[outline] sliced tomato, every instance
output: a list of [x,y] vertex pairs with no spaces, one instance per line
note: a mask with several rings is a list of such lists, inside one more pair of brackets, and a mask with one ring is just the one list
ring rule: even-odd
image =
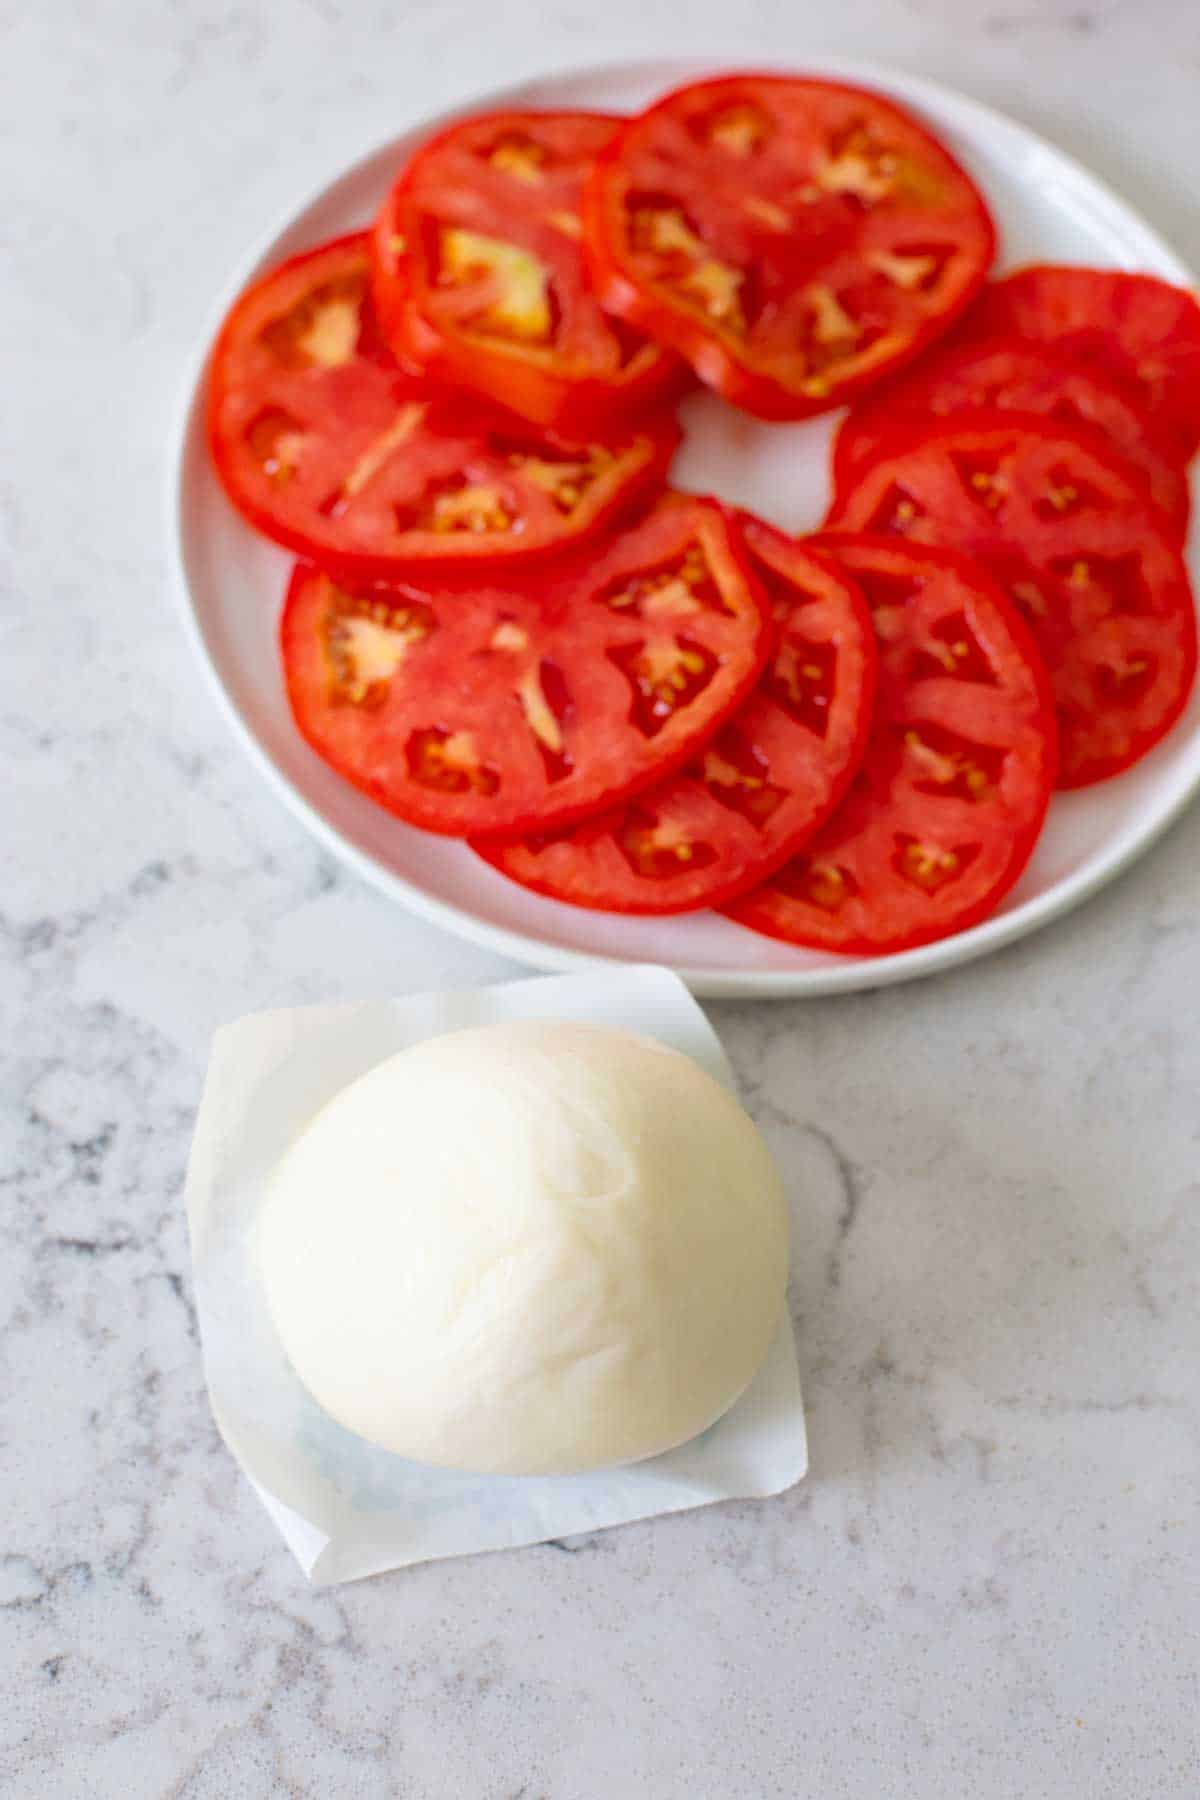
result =
[[1013,335],[1044,343],[1123,382],[1185,460],[1200,446],[1200,305],[1192,293],[1151,276],[1110,269],[1042,265],[1025,268],[987,287],[962,325],[971,336]]
[[798,944],[863,955],[894,953],[961,931],[989,914],[1017,879],[1032,851],[1045,816],[1054,776],[1055,720],[1046,674],[1030,635],[1009,600],[977,564],[952,552],[861,536],[817,538],[859,584],[871,608],[879,641],[879,679],[871,736],[864,763],[841,807],[801,853],[763,885],[728,907],[731,917],[757,931]]
[[1172,520],[1181,539],[1186,532],[1190,499],[1186,474],[1175,453],[1161,443],[1146,408],[1097,365],[1079,364],[1048,347],[1024,339],[987,339],[939,350],[856,405],[842,424],[835,443],[834,472],[836,486],[845,487],[877,451],[881,442],[895,437],[899,421],[910,415],[922,431],[929,415],[942,418],[966,411],[994,409],[1046,416],[1077,428],[1098,432],[1145,480],[1155,504]]
[[584,267],[579,197],[597,154],[613,134],[615,119],[588,113],[514,112],[462,120],[418,151],[388,196],[375,231],[375,297],[384,328],[400,357],[429,373],[490,396],[532,422],[577,434],[601,431],[677,396],[688,382],[686,367],[679,359],[602,310]]
[[481,853],[502,873],[534,890],[578,906],[627,913],[663,914],[713,906],[754,885],[793,854],[835,809],[865,751],[876,667],[870,616],[856,587],[830,558],[756,520],[743,518],[741,534],[772,605],[772,649],[756,690],[710,741],[694,764],[613,812],[568,829],[498,846],[481,846]]
[[994,255],[994,230],[981,194],[943,146],[909,114],[874,92],[803,78],[739,75],[681,88],[623,125],[600,155],[584,197],[585,239],[597,292],[607,307],[687,357],[703,380],[749,411],[769,419],[795,419],[841,404],[858,390],[912,357],[954,320],[978,290]]
[[679,435],[673,422],[661,416],[609,441],[580,444],[548,439],[473,398],[432,391],[399,370],[378,333],[368,294],[369,241],[359,233],[284,263],[249,289],[232,308],[213,351],[209,396],[209,435],[216,466],[232,500],[257,529],[293,550],[370,580],[430,566],[446,568],[531,559],[579,543],[630,503],[660,486]]
[[1194,679],[1196,656],[1195,615],[1189,580],[1176,543],[1129,467],[1087,435],[1019,414],[985,413],[931,425],[922,435],[903,431],[835,501],[829,522],[848,528],[954,547],[982,560],[1015,600],[1031,625],[1053,681],[1059,720],[1061,787],[1079,787],[1113,776],[1144,755],[1169,730],[1185,704]]
[[535,582],[506,583],[495,571],[471,584],[353,587],[302,563],[293,578],[282,621],[283,662],[292,711],[303,736],[326,761],[375,800],[415,826],[450,835],[528,832],[581,819],[662,778],[689,759],[753,687],[769,646],[770,612],[745,560],[732,519],[714,502],[671,495],[591,557]]

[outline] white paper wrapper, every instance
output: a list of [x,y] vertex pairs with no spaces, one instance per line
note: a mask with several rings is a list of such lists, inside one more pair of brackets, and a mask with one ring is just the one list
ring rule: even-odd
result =
[[217,1032],[196,1128],[186,1193],[205,1370],[215,1417],[224,1437],[307,1575],[318,1584],[336,1583],[427,1560],[540,1542],[730,1498],[771,1495],[791,1486],[807,1471],[807,1447],[793,1336],[786,1318],[762,1370],[733,1409],[699,1438],[661,1457],[605,1473],[542,1478],[482,1477],[431,1469],[372,1446],[325,1415],[296,1378],[274,1335],[254,1265],[251,1228],[265,1183],[286,1148],[316,1111],[346,1084],[398,1050],[447,1031],[513,1018],[555,1018],[611,1025],[651,1035],[689,1055],[732,1090],[733,1072],[709,1023],[680,980],[664,969],[637,967],[361,1004],[307,1007],[252,1015]]

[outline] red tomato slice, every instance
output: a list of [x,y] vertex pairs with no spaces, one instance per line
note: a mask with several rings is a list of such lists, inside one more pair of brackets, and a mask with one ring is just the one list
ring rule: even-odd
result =
[[1061,787],[1081,787],[1117,774],[1147,752],[1169,730],[1185,704],[1194,678],[1196,655],[1194,604],[1186,570],[1170,533],[1129,468],[1089,436],[1019,414],[985,413],[931,426],[922,436],[903,432],[835,502],[829,522],[848,528],[955,547],[977,558],[989,568],[1027,616],[1052,677],[1059,719]]
[[1172,520],[1181,539],[1186,533],[1190,500],[1187,477],[1176,456],[1159,442],[1144,407],[1098,367],[1075,363],[1052,350],[1027,340],[991,338],[938,351],[860,402],[845,419],[835,442],[834,475],[837,488],[848,487],[856,472],[867,466],[883,441],[894,438],[899,420],[911,415],[920,433],[930,416],[947,417],[965,411],[995,409],[1047,416],[1076,428],[1098,432],[1143,478],[1155,503]]
[[679,435],[672,421],[660,417],[605,443],[571,444],[543,439],[520,422],[461,397],[431,392],[398,370],[378,333],[368,296],[369,240],[360,233],[295,258],[258,281],[234,304],[213,350],[209,399],[209,434],[216,466],[230,497],[251,523],[283,545],[356,576],[383,579],[412,570],[531,559],[579,543],[630,502],[660,486]]
[[375,231],[375,297],[385,331],[402,359],[431,374],[490,396],[532,422],[577,433],[599,432],[677,396],[687,384],[687,370],[680,360],[601,310],[581,257],[580,193],[597,154],[613,134],[614,118],[584,113],[518,112],[470,118],[455,125],[418,151],[387,198]]
[[1009,601],[978,565],[956,554],[889,540],[847,536],[818,538],[861,587],[871,607],[879,640],[879,684],[867,757],[842,806],[803,851],[765,884],[727,908],[733,919],[767,935],[828,950],[866,955],[898,952],[961,931],[991,913],[1025,866],[1042,826],[1053,781],[1055,737],[1052,701],[1044,669],[1027,630]]
[[957,317],[979,288],[994,255],[994,230],[984,201],[963,170],[916,120],[878,94],[811,79],[740,75],[681,88],[623,126],[600,156],[584,197],[585,239],[597,292],[606,306],[689,358],[701,378],[748,411],[770,419],[796,419],[837,405],[913,356]]
[[690,758],[753,687],[769,646],[770,613],[743,557],[734,523],[715,502],[670,495],[596,554],[534,583],[509,584],[495,571],[468,585],[347,587],[308,565],[296,568],[284,612],[281,643],[290,704],[301,733],[325,760],[374,799],[412,824],[447,835],[526,833],[583,817],[661,779]]
[[756,689],[690,767],[614,812],[558,833],[480,850],[497,869],[529,888],[574,905],[626,913],[673,913],[718,904],[764,879],[807,839],[836,808],[866,748],[875,668],[874,634],[866,607],[855,586],[828,557],[754,519],[742,519],[743,538],[770,599],[774,622],[772,650]]
[[1200,446],[1200,305],[1191,293],[1151,276],[1120,271],[1058,266],[1033,266],[988,286],[962,325],[971,336],[1016,336],[1050,344],[1059,352],[1098,368],[1126,385],[1184,460]]

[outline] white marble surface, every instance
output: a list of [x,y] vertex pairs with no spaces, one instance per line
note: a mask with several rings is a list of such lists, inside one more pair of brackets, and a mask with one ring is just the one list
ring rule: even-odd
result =
[[0,523],[2,1094],[0,1792],[17,1800],[296,1795],[444,1800],[701,1800],[1195,1796],[1200,1790],[1196,1702],[1200,1461],[1197,1096],[1200,1079],[1200,811],[1109,893],[1036,941],[928,985],[815,1004],[711,1009],[793,1186],[802,1251],[794,1298],[810,1407],[813,1476],[781,1501],[721,1507],[564,1545],[427,1568],[333,1592],[310,1593],[214,1434],[201,1383],[179,1199],[189,1128],[211,1028],[252,1007],[489,979],[508,967],[404,918],[320,855],[259,786],[201,689],[168,600],[161,516],[164,442],[181,368],[212,295],[243,250],[293,197],[420,107],[535,66],[691,45],[760,60],[824,49],[894,59],[1002,105],[1092,161],[1200,261],[1200,23],[1192,0],[746,0],[737,8],[647,0],[486,7],[471,1],[53,1],[4,11]]

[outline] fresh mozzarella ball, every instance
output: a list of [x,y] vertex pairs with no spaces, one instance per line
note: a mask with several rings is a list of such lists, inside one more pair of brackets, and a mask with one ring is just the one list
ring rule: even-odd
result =
[[476,1472],[522,1475],[578,1472],[652,1457],[702,1432],[732,1405],[759,1368],[780,1319],[787,1274],[788,1217],[778,1176],[757,1129],[734,1098],[690,1059],[648,1038],[592,1026],[527,1020],[452,1033],[400,1052],[350,1085],[322,1109],[284,1156],[257,1221],[260,1269],[276,1334],[301,1381],[331,1417],[375,1444],[417,1461]]

